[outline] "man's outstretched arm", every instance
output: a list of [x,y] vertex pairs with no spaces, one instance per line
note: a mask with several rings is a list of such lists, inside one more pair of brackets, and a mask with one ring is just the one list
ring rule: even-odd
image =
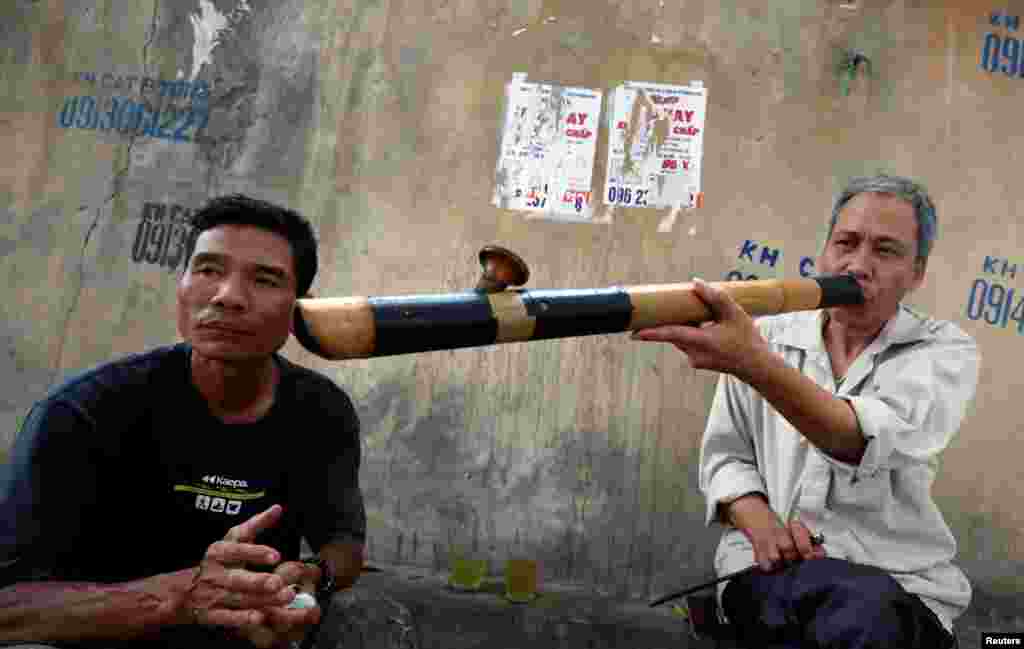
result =
[[668,325],[634,333],[634,339],[670,342],[687,354],[693,367],[728,373],[735,376],[755,389],[787,420],[818,448],[835,458],[851,464],[858,464],[868,444],[856,414],[850,404],[817,385],[814,381],[789,365],[770,348],[750,316],[726,293],[718,288],[696,280],[694,290],[715,314],[715,321],[705,323],[700,327]]
[[16,583],[0,590],[0,641],[41,641],[111,639],[136,639],[151,635],[168,626],[186,624],[191,622],[182,603],[195,573],[195,568],[134,581],[114,584],[48,581]]

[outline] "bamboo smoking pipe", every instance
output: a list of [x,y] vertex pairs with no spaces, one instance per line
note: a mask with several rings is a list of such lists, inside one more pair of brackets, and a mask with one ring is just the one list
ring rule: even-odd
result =
[[[486,245],[478,254],[483,273],[474,290],[454,293],[375,297],[306,298],[298,300],[294,325],[295,337],[305,349],[327,360],[354,359],[569,337],[626,332],[667,324],[694,324],[712,319],[713,315],[695,293],[692,283],[649,284],[593,289],[524,290],[507,288],[526,284],[530,270],[519,256],[503,247]],[[857,281],[850,275],[823,275],[806,278],[711,282],[729,295],[752,317],[863,303],[863,293]]]

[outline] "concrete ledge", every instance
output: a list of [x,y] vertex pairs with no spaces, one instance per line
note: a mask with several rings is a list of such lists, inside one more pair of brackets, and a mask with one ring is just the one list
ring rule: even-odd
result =
[[[709,649],[716,646],[714,640],[692,638],[686,621],[672,614],[668,605],[652,609],[643,601],[624,602],[583,588],[555,583],[542,584],[542,595],[529,604],[516,604],[505,600],[502,580],[489,578],[478,593],[455,592],[447,586],[447,576],[422,568],[374,563],[382,572],[365,573],[353,589],[336,595],[324,623],[317,649],[614,649]],[[982,649],[980,638],[983,631],[1024,631],[1024,620],[1014,597],[1003,601],[978,589],[970,609],[955,623],[961,649]],[[732,649],[732,643],[726,642],[717,646]]]
[[704,645],[691,637],[686,622],[672,613],[670,605],[651,609],[645,602],[622,602],[578,587],[544,584],[542,594],[530,604],[509,603],[502,595],[504,587],[500,579],[487,579],[481,591],[470,593],[454,591],[447,586],[446,577],[408,567],[378,565],[382,572],[365,573],[352,590],[337,594],[324,622],[318,649],[350,648],[467,649],[549,649],[578,648],[682,649]]

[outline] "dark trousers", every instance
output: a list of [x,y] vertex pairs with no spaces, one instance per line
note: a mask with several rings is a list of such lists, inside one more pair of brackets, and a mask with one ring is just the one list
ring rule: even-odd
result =
[[724,590],[722,601],[724,611],[735,628],[740,645],[752,649],[947,649],[957,646],[954,637],[945,630],[937,616],[916,596],[906,591],[887,573],[877,568],[833,558],[824,558],[800,562],[769,574],[753,572],[731,580]]

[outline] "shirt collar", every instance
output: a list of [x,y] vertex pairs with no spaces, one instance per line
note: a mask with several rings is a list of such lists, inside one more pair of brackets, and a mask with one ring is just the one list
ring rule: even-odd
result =
[[[871,344],[868,349],[872,354],[881,352],[891,345],[909,343],[928,338],[927,318],[921,314],[901,303],[897,312],[885,325],[879,335]],[[803,350],[826,353],[822,332],[826,310],[818,310],[807,312],[797,313],[791,326],[784,328],[772,341]]]

